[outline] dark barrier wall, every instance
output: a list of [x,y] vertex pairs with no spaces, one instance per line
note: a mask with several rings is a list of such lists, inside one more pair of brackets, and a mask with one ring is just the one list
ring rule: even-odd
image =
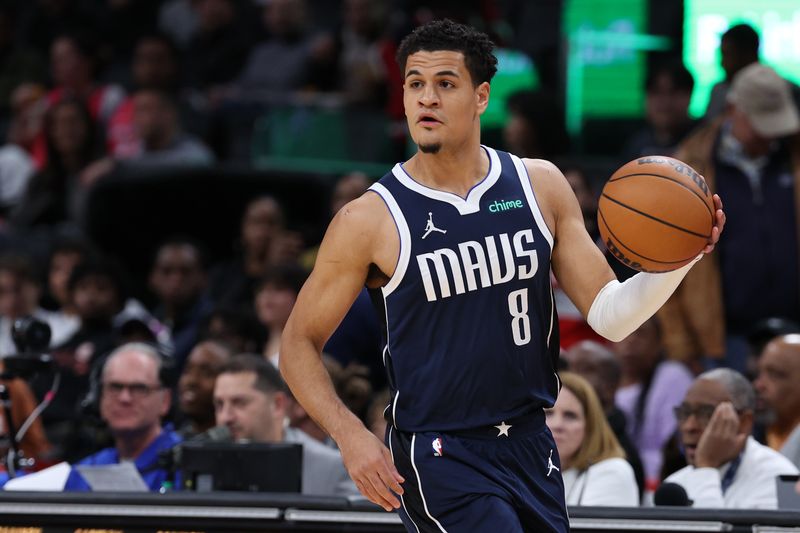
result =
[[[222,532],[272,531],[339,532],[405,532],[397,515],[383,512],[367,502],[340,498],[317,498],[278,494],[224,493],[202,494],[176,493],[163,495],[153,494],[118,494],[0,493],[0,532],[74,532],[79,529],[135,533],[163,531]],[[788,528],[800,526],[800,512],[700,510],[676,508],[584,508],[570,509],[571,530],[583,532],[657,531],[664,532],[757,532],[765,533],[794,531]]]

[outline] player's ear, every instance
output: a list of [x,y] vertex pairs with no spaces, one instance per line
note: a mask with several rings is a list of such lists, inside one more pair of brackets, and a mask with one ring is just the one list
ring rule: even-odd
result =
[[488,105],[489,98],[490,94],[490,84],[487,82],[483,82],[477,86],[475,92],[476,101],[478,109],[478,114],[481,115],[484,113]]

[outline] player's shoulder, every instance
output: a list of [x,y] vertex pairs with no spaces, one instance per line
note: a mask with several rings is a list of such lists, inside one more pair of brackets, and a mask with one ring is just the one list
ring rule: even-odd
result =
[[521,160],[526,169],[536,196],[546,204],[553,207],[557,210],[559,205],[572,194],[572,189],[561,170],[552,162],[544,159],[522,158]]
[[532,180],[541,181],[545,184],[551,186],[568,185],[563,174],[553,162],[544,159],[526,158],[520,158]]
[[338,232],[347,232],[365,236],[381,231],[386,223],[391,223],[390,213],[382,197],[372,190],[367,190],[364,194],[344,205],[336,214],[331,223],[331,229]]

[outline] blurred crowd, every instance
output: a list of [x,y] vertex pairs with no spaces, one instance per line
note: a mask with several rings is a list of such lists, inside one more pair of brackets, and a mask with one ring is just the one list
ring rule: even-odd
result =
[[[123,169],[221,168],[232,163],[250,164],[254,119],[277,107],[311,103],[380,116],[397,160],[406,155],[401,77],[393,57],[397,43],[413,26],[443,15],[478,26],[503,46],[526,52],[540,71],[541,88],[515,92],[504,102],[509,120],[486,138],[520,156],[554,159],[574,189],[589,232],[603,250],[596,224],[598,185],[604,178],[569,145],[554,55],[559,35],[527,36],[520,26],[532,17],[552,15],[550,3],[517,1],[417,2],[410,0],[39,0],[0,2],[0,194],[0,355],[11,356],[21,350],[12,337],[14,323],[33,316],[51,328],[49,350],[59,377],[48,371],[3,374],[14,407],[2,426],[8,448],[9,427],[22,428],[19,446],[37,470],[60,461],[100,465],[133,459],[151,490],[164,490],[168,475],[156,453],[222,425],[236,441],[301,443],[304,449],[304,491],[320,494],[353,494],[335,445],[292,397],[276,371],[282,331],[299,291],[314,263],[317,243],[286,222],[306,215],[287,212],[280,198],[266,191],[249,199],[238,220],[238,234],[225,256],[211,254],[202,238],[167,231],[147,237],[152,245],[146,275],[135,277],[122,259],[94,243],[85,226],[87,200],[93,189]],[[645,110],[640,128],[605,157],[618,164],[645,155],[673,155],[695,167],[723,198],[729,223],[715,253],[697,264],[663,311],[622,342],[611,344],[594,335],[553,279],[560,320],[565,389],[546,417],[558,443],[569,505],[636,505],[649,502],[664,480],[684,486],[697,507],[776,507],[774,492],[753,493],[768,476],[797,473],[800,457],[800,369],[800,267],[798,241],[800,190],[800,90],[759,60],[759,34],[743,23],[722,34],[720,49],[725,78],[716,85],[705,117],[693,120],[688,111],[695,80],[676,54],[651,57],[644,86]],[[344,402],[382,439],[389,394],[381,360],[381,327],[365,290],[324,349],[326,366]],[[376,177],[353,170],[331,179],[328,217],[362,194]],[[89,486],[74,471],[66,482],[67,490],[87,490]],[[609,256],[609,262],[622,280],[634,274]]]

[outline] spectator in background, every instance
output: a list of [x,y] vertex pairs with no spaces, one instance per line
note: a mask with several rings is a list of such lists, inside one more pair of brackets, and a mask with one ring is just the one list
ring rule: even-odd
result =
[[60,345],[70,337],[80,328],[81,322],[68,288],[69,280],[76,266],[89,258],[92,252],[89,243],[81,239],[63,237],[56,241],[50,252],[47,273],[47,299],[53,312],[53,320],[59,324],[53,336],[53,345]]
[[[173,94],[177,93],[179,82],[179,60],[177,48],[165,34],[149,33],[140,38],[135,47],[131,67],[132,78],[134,89],[152,89],[161,90]],[[132,157],[138,154],[141,149],[134,125],[134,97],[128,96],[115,111],[110,120],[107,130],[107,141],[110,153],[115,157],[121,158]]]
[[283,208],[273,196],[263,196],[251,200],[245,208],[242,220],[239,247],[239,255],[231,261],[218,265],[212,273],[209,293],[213,301],[218,305],[232,306],[252,310],[255,284],[260,280],[268,266],[296,261],[301,253],[302,243],[300,237],[286,229],[285,214]]
[[621,383],[615,395],[615,403],[625,414],[628,433],[638,450],[644,466],[646,486],[647,490],[654,490],[658,486],[663,458],[662,449],[677,428],[672,410],[681,400],[692,382],[692,374],[682,363],[664,359],[661,332],[657,319],[651,318],[625,339],[613,344],[612,348],[620,363],[621,371]]
[[[124,309],[127,295],[127,283],[119,266],[112,260],[101,257],[94,257],[79,264],[74,268],[69,279],[68,286],[71,301],[81,322],[81,327],[68,340],[52,348],[52,354],[61,377],[59,390],[52,403],[42,414],[49,439],[58,447],[57,455],[72,461],[83,455],[94,444],[83,426],[86,421],[82,415],[95,413],[81,413],[77,408],[89,389],[90,375],[92,367],[116,347],[117,341],[113,324],[114,317]],[[38,398],[42,399],[50,387],[51,378],[37,375],[31,383]]]
[[284,383],[277,368],[258,355],[243,355],[235,357],[225,365],[217,379],[214,390],[214,399],[217,425],[227,425],[234,440],[253,442],[285,442],[301,444],[303,449],[302,466],[302,493],[317,495],[354,495],[358,493],[344,466],[339,452],[330,448],[310,437],[301,431],[284,425],[289,400]]
[[11,141],[0,147],[0,220],[4,220],[19,204],[23,198],[31,178],[35,171],[34,163],[29,154],[20,146]]
[[201,328],[201,338],[205,340],[214,340],[222,342],[230,346],[235,353],[255,353],[263,343],[264,331],[252,312],[235,307],[219,306],[212,309]]
[[335,49],[332,37],[326,34],[314,35],[309,28],[307,17],[307,6],[305,0],[272,0],[264,4],[263,16],[268,38],[253,48],[236,83],[236,89],[245,97],[284,99],[292,92],[310,87],[318,89],[330,89],[333,83],[335,59]]
[[178,381],[178,391],[179,410],[185,421],[178,431],[185,439],[204,432],[215,426],[215,414],[213,398],[215,381],[224,365],[233,357],[234,351],[227,344],[214,340],[207,340],[197,344],[191,351]]
[[749,348],[746,338],[749,329],[761,320],[773,316],[800,317],[800,271],[798,239],[798,202],[797,185],[800,181],[800,120],[787,83],[772,68],[753,62],[738,72],[733,80],[728,96],[730,107],[727,114],[703,126],[684,141],[676,153],[677,158],[687,163],[704,176],[709,188],[725,199],[726,213],[730,222],[726,227],[726,236],[712,254],[694,267],[658,314],[664,326],[665,341],[670,357],[686,361],[709,356],[708,364],[717,364],[724,356],[726,365],[744,371]]
[[141,89],[135,93],[133,103],[133,122],[135,134],[139,141],[139,149],[127,161],[137,165],[182,165],[208,166],[214,162],[214,155],[201,141],[183,132],[176,100],[174,96],[162,90],[152,89]]
[[751,438],[755,401],[755,395],[751,385],[742,375],[731,369],[719,368],[700,375],[686,393],[682,403],[674,409],[679,424],[681,439],[689,465],[666,478],[664,482],[677,483],[685,489],[695,508],[732,508],[777,509],[776,476],[784,474],[795,474],[799,471],[788,459]]
[[55,318],[53,313],[41,308],[38,304],[41,292],[41,287],[31,260],[24,255],[9,255],[0,256],[0,357],[16,354],[18,351],[12,339],[12,327],[15,320],[29,316],[33,317],[49,325],[51,329],[51,347],[63,341],[69,331]]
[[267,329],[268,335],[262,354],[268,360],[277,368],[279,360],[279,352],[281,340],[281,335],[301,289],[308,276],[308,272],[300,266],[293,264],[283,264],[268,268],[255,288],[255,311],[259,321]]
[[67,221],[77,221],[81,218],[87,190],[83,171],[103,153],[96,126],[87,109],[78,99],[66,98],[51,106],[45,117],[46,166],[31,178],[21,203],[12,211],[10,220],[13,225],[24,227],[43,225],[51,226]]
[[648,75],[645,84],[645,114],[646,126],[629,138],[623,150],[622,156],[624,163],[645,155],[671,155],[678,145],[698,123],[689,116],[688,111],[694,85],[694,78],[680,61],[672,61],[655,66]]
[[769,342],[778,337],[794,333],[800,333],[800,324],[792,320],[782,317],[769,317],[754,324],[748,333],[747,340],[750,349],[747,361],[745,376],[753,383],[757,377],[759,361],[761,355]]
[[[172,396],[163,381],[163,362],[159,353],[149,345],[132,343],[121,346],[109,355],[102,369],[99,396],[99,409],[113,436],[114,446],[100,451],[79,461],[77,465],[110,465],[128,461],[132,462],[151,491],[159,491],[170,478],[169,473],[159,466],[159,452],[169,449],[181,442],[181,437],[168,426],[162,427],[162,419],[168,413]],[[73,468],[63,489],[67,491],[86,491],[91,490],[85,479]]]
[[796,466],[800,466],[800,451],[798,447],[800,436],[800,390],[797,386],[800,382],[800,334],[790,334],[778,337],[767,344],[758,361],[758,376],[754,383],[759,402],[761,422],[765,425],[765,444],[774,450],[779,451],[791,460]]
[[586,379],[594,388],[609,425],[620,445],[623,449],[627,460],[633,469],[640,495],[644,492],[645,484],[644,469],[637,449],[627,433],[625,414],[615,405],[615,394],[621,379],[621,365],[611,350],[605,346],[595,341],[586,340],[574,344],[570,349],[563,353],[563,360],[568,363],[568,370]]
[[569,141],[561,107],[552,95],[541,90],[537,91],[524,90],[512,94],[507,101],[509,116],[503,132],[504,143],[507,150],[525,158],[539,158],[551,160],[566,153],[569,147]]
[[386,29],[389,17],[389,7],[381,0],[346,0],[342,3],[343,17],[343,26],[337,36],[339,52],[339,84],[347,103],[370,106],[374,109],[382,110],[391,108],[390,98],[399,98],[402,106],[402,94],[389,86],[390,80],[394,81],[391,73],[398,68],[394,57],[396,46],[386,35]]
[[199,244],[184,238],[174,238],[166,241],[158,247],[150,274],[149,287],[158,299],[153,314],[169,331],[173,351],[172,355],[178,369],[182,368],[184,361],[198,340],[200,326],[211,310],[211,304],[205,293],[207,285],[207,266],[205,256]]
[[198,26],[198,19],[197,6],[201,0],[165,0],[159,10],[158,23],[159,30],[169,35],[174,42],[182,49],[186,48],[197,30]]
[[245,3],[234,0],[194,0],[192,6],[196,14],[196,30],[190,40],[183,59],[183,64],[186,80],[190,87],[204,91],[210,88],[227,84],[233,81],[243,68],[252,44],[252,38],[243,20],[244,16]]
[[43,133],[47,108],[46,89],[43,85],[36,83],[22,83],[14,89],[11,96],[10,103],[12,115],[8,130],[8,142],[24,149],[33,160],[34,166],[40,170],[46,163],[46,148],[45,137]]
[[51,75],[55,86],[48,95],[48,102],[52,106],[66,98],[77,99],[85,104],[93,121],[103,128],[126,95],[120,86],[99,84],[96,79],[98,43],[88,33],[70,32],[60,36],[53,41],[50,51]]
[[[625,458],[625,454],[607,423],[595,392],[589,382],[576,374],[569,372],[561,372],[560,377],[563,386],[553,408],[545,410],[547,425],[551,432],[558,448],[567,506],[612,506],[616,507],[639,506],[639,494],[633,470]],[[559,466],[553,459],[551,452],[548,468],[555,468]]]
[[722,35],[720,41],[720,60],[725,75],[725,79],[715,84],[712,89],[704,118],[711,121],[724,113],[728,105],[727,95],[736,74],[744,68],[759,61],[759,35],[752,27],[746,24],[738,24],[728,28]]

